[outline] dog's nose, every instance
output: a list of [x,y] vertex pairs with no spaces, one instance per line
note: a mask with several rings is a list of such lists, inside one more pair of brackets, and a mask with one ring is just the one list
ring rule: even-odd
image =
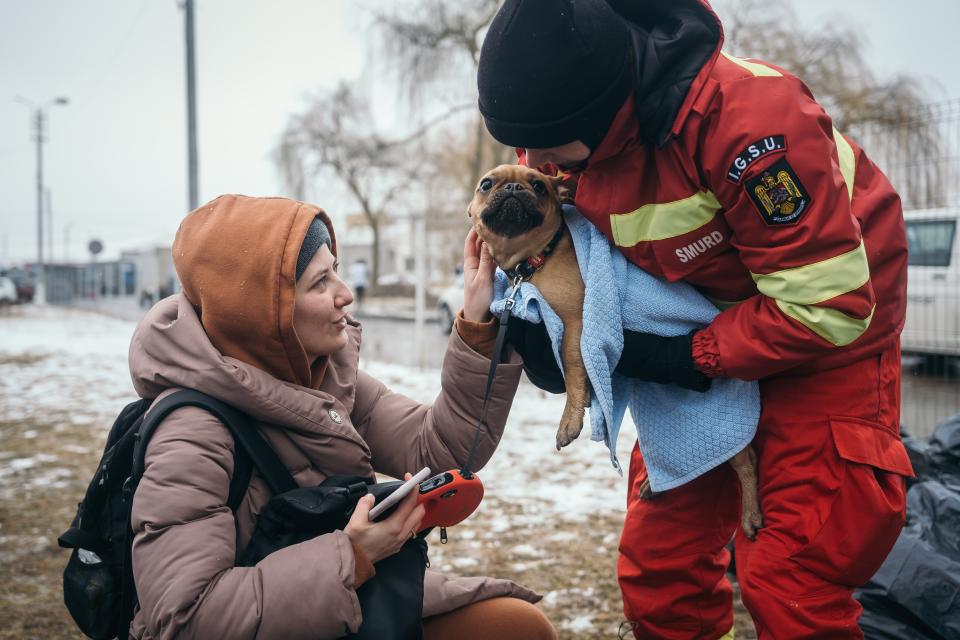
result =
[[509,183],[503,186],[504,190],[514,192],[518,192],[524,190],[524,186],[519,183]]

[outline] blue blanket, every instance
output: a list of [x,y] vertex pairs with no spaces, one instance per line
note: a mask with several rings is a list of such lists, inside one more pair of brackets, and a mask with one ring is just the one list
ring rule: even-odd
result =
[[[581,353],[593,389],[590,408],[591,440],[606,443],[613,466],[620,472],[615,443],[628,406],[637,429],[638,439],[653,491],[663,491],[682,485],[731,458],[753,440],[760,412],[758,383],[722,378],[715,379],[707,393],[626,378],[613,371],[623,350],[623,329],[669,336],[681,335],[709,324],[719,311],[689,284],[664,282],[627,261],[592,224],[583,218],[573,207],[564,206],[564,216],[572,236],[585,285]],[[520,286],[512,315],[535,323],[544,322],[558,363],[563,330],[562,322],[534,285],[526,282]],[[512,287],[503,271],[497,271],[492,312],[498,316]]]

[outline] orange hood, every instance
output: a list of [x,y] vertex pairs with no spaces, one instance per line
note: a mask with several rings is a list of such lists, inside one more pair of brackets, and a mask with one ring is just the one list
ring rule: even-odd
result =
[[313,218],[318,215],[330,231],[332,250],[336,255],[336,243],[333,226],[325,212],[315,206],[284,198],[254,198],[237,195],[223,195],[191,212],[180,224],[173,247],[173,261],[185,296],[193,305],[212,344],[224,355],[254,366],[282,380],[313,389],[320,387],[327,361],[326,356],[310,362],[293,326],[296,264],[301,245]]

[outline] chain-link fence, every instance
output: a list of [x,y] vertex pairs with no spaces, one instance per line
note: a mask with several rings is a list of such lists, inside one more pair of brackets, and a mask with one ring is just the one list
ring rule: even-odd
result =
[[893,182],[904,204],[909,250],[907,320],[901,340],[904,357],[902,422],[912,436],[927,436],[941,420],[960,411],[960,241],[957,237],[960,224],[960,103],[960,99],[926,106],[904,120],[850,127],[846,133],[859,144]]
[[907,211],[945,208],[960,206],[960,98],[946,102],[927,105],[903,119],[850,126],[845,133],[855,140],[890,179],[896,188]]

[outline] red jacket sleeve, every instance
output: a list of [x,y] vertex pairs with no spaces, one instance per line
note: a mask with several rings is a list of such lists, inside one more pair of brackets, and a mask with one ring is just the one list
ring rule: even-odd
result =
[[857,340],[868,329],[875,305],[869,267],[858,220],[852,210],[854,170],[851,148],[833,127],[831,120],[798,79],[776,72],[730,82],[716,94],[702,121],[700,145],[703,177],[724,208],[725,218],[733,232],[732,244],[755,281],[759,294],[722,312],[709,327],[695,335],[694,356],[698,367],[709,374],[754,380],[807,363]]

